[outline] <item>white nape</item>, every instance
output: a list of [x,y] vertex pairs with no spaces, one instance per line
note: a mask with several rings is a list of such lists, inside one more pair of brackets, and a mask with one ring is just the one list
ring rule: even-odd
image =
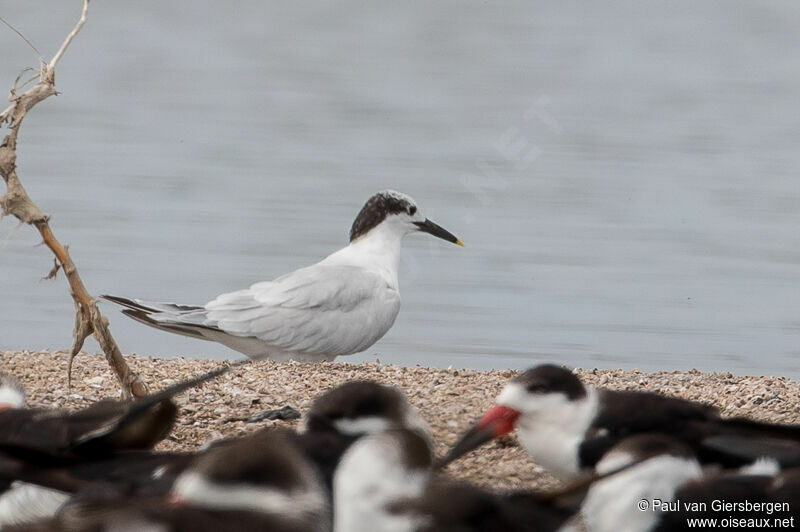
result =
[[341,434],[349,436],[357,436],[375,433],[387,430],[391,427],[391,423],[389,419],[379,416],[371,416],[367,417],[343,418],[334,420],[333,424],[337,431]]
[[327,506],[327,502],[324,493],[320,490],[309,489],[289,492],[242,483],[238,484],[222,484],[214,483],[198,472],[188,471],[179,476],[174,485],[172,492],[186,502],[199,507],[215,510],[241,510],[292,518],[302,518],[318,513]]

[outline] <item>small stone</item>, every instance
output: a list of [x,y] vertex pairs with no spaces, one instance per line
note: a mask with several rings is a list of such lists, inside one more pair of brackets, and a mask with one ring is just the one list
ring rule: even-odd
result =
[[290,405],[287,405],[279,409],[266,410],[259,413],[255,414],[244,420],[249,423],[253,423],[265,420],[291,420],[298,419],[302,416],[299,411]]

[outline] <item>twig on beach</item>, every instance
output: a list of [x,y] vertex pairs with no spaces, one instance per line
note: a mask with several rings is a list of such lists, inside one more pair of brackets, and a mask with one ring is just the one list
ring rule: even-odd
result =
[[[62,57],[87,20],[89,0],[84,0],[80,18],[49,63],[42,62],[36,84],[20,95],[17,91],[21,89],[18,85],[22,75],[18,76],[10,90],[10,105],[0,113],[0,125],[8,123],[9,132],[0,145],[0,172],[6,184],[6,194],[0,198],[0,208],[3,214],[13,215],[22,222],[34,226],[42,236],[43,242],[54,254],[59,267],[64,271],[75,306],[75,323],[68,367],[68,379],[71,384],[71,371],[73,358],[80,352],[86,338],[93,335],[100,345],[109,364],[117,375],[124,397],[147,395],[147,388],[143,380],[128,367],[108,327],[108,320],[100,313],[96,301],[87,290],[69,254],[67,246],[61,244],[54,235],[49,225],[49,219],[29,197],[16,172],[17,140],[21,125],[28,111],[41,101],[57,93],[55,86],[55,68]],[[54,278],[59,268],[54,266],[47,278]]]

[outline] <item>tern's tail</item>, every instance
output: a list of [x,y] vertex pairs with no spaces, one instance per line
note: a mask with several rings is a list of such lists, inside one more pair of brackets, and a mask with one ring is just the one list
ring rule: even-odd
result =
[[101,295],[102,298],[125,307],[122,313],[142,323],[158,329],[199,339],[210,340],[202,331],[215,328],[207,324],[204,307],[183,305],[173,303],[151,302],[110,295]]

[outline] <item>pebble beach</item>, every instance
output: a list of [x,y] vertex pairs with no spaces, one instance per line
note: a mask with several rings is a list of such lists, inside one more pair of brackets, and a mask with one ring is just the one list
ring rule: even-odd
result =
[[[298,420],[260,419],[257,414],[289,405],[303,413],[318,393],[349,380],[373,380],[401,388],[431,426],[436,443],[436,452],[439,457],[455,442],[459,434],[473,424],[492,403],[503,384],[517,373],[510,370],[477,371],[468,369],[408,367],[375,363],[351,364],[344,362],[309,364],[258,361],[232,369],[221,377],[179,396],[180,414],[172,434],[160,444],[159,449],[184,450],[197,449],[213,439],[240,435],[268,426],[294,427]],[[729,373],[624,371],[575,368],[575,372],[587,384],[614,389],[648,390],[714,405],[726,416],[744,416],[778,423],[800,423],[800,382],[778,376],[742,376]],[[74,409],[84,407],[99,399],[120,397],[117,381],[101,354],[79,353],[73,365],[72,387],[68,387],[66,370],[69,357],[66,352],[34,351],[0,351],[0,369],[17,377],[26,387],[30,406]],[[464,457],[448,467],[448,474],[494,489],[546,489],[556,485],[556,481],[532,462],[513,437],[506,437]],[[125,355],[132,370],[140,374],[152,392],[226,363],[213,360],[181,358],[166,359],[135,355]]]

